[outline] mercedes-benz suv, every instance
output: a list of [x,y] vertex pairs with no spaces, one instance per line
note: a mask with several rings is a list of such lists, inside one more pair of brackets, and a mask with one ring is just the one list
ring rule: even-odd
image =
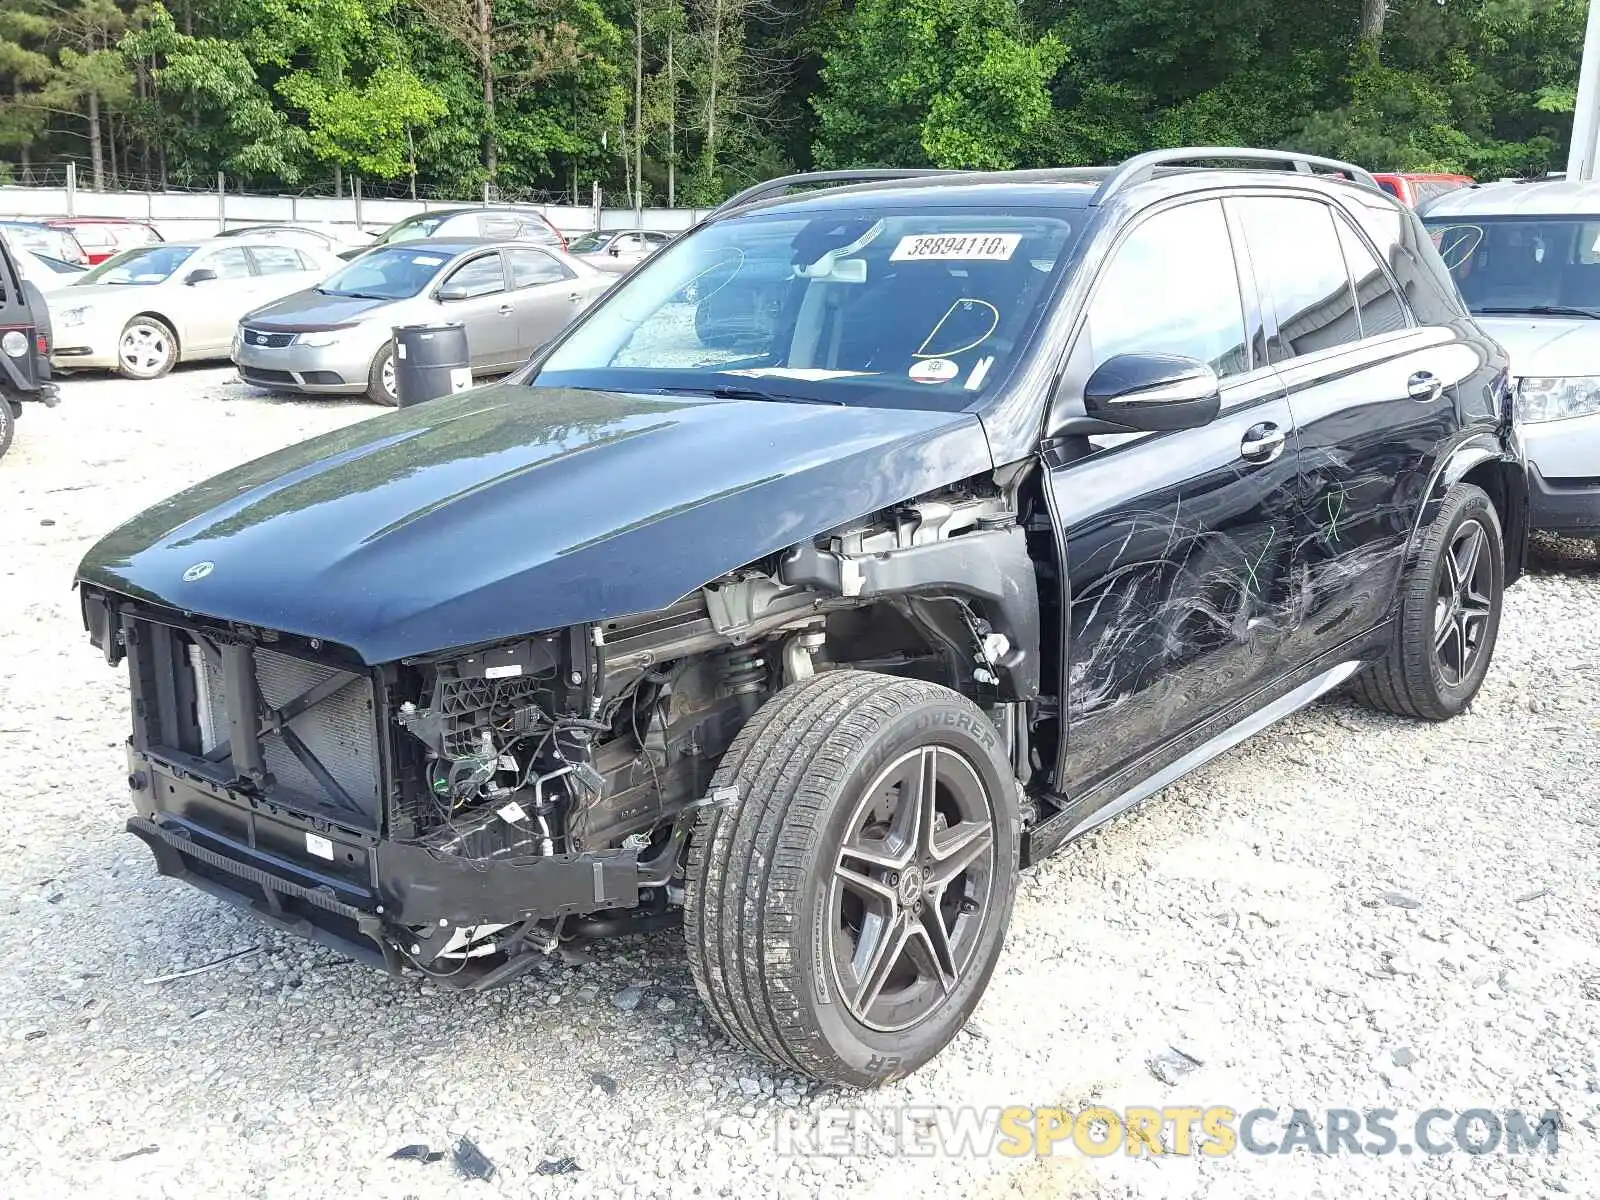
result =
[[1345,684],[1378,709],[1438,721],[1462,711],[1489,670],[1505,587],[1522,569],[1527,491],[1500,348],[1475,326],[1418,219],[1351,165],[1267,151],[1190,149],[1147,153],[1115,168],[1012,173],[849,172],[777,179],[736,197],[626,278],[510,381],[410,407],[266,456],[171,498],[108,535],[78,574],[90,638],[132,683],[131,827],[162,871],[371,962],[477,988],[507,982],[569,938],[596,938],[678,921],[699,992],[721,1029],[756,1053],[818,1078],[865,1086],[906,1075],[947,1044],[975,1007],[998,958],[1020,870],[1291,711]]

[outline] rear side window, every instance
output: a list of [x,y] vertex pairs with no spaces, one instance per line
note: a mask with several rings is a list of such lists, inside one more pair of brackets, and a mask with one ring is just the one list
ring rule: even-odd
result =
[[1409,324],[1403,304],[1384,270],[1371,251],[1345,220],[1335,218],[1339,239],[1355,289],[1361,332],[1365,338],[1405,328]]
[[537,250],[510,248],[503,252],[510,271],[513,289],[557,282],[567,278],[567,271],[548,255]]
[[1399,185],[1395,181],[1388,179],[1380,179],[1378,182],[1381,189],[1390,195],[1401,199],[1401,193]]
[[1331,210],[1318,201],[1275,197],[1246,197],[1237,201],[1257,282],[1265,304],[1271,305],[1277,316],[1277,335],[1269,341],[1269,353],[1275,363],[1316,353],[1359,340],[1362,334],[1354,297]]
[[547,244],[554,244],[559,240],[558,236],[544,220],[536,217],[524,217],[519,220],[517,235],[518,239]]
[[1179,355],[1209,363],[1223,377],[1249,370],[1242,299],[1230,236],[1220,201],[1204,201],[1161,212],[1138,225],[1114,253],[1098,284],[1088,309],[1087,324],[1095,366],[1122,353],[1159,353]]
[[485,238],[510,239],[517,237],[521,222],[513,215],[486,213],[479,217],[479,233]]

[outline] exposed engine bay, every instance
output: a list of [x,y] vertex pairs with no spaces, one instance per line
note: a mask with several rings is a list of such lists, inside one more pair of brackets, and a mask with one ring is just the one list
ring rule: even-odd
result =
[[[776,689],[843,664],[944,682],[996,706],[1037,688],[1037,651],[1014,646],[1018,637],[1037,643],[1037,605],[1009,606],[1000,595],[999,581],[1029,566],[1017,519],[1001,495],[967,492],[896,508],[715,581],[668,609],[409,663],[416,692],[398,710],[413,769],[405,823],[419,843],[440,854],[486,860],[572,855],[622,847],[647,860],[670,848],[682,815],[704,796],[718,760],[746,721]],[[976,551],[982,544],[1014,561],[1000,562]],[[960,558],[941,549],[964,541]],[[488,942],[460,952],[490,952]]]

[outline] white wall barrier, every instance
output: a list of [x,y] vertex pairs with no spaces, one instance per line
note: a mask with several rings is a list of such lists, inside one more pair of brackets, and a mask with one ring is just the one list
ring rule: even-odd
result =
[[[245,195],[215,192],[95,192],[79,188],[2,186],[0,190],[0,219],[72,216],[118,217],[149,221],[168,239],[197,238],[258,223],[283,223],[356,227],[358,222],[368,233],[377,233],[405,217],[430,210],[476,206],[470,202],[417,201],[389,199]],[[651,208],[638,215],[631,209],[601,209],[600,228],[644,228],[675,232],[692,226],[707,210]],[[542,213],[563,233],[574,234],[595,228],[595,210],[588,206],[528,204]]]

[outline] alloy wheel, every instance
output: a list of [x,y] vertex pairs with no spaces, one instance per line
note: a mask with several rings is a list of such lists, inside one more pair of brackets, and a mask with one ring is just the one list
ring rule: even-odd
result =
[[1444,556],[1435,604],[1434,655],[1441,676],[1446,684],[1455,687],[1470,675],[1481,649],[1492,612],[1493,565],[1485,551],[1489,543],[1487,535],[1478,520],[1468,520],[1454,531]]
[[143,323],[136,323],[128,327],[123,333],[119,347],[119,361],[132,374],[144,376],[154,373],[166,362],[170,349],[167,334],[154,326]]
[[979,774],[962,754],[942,746],[922,746],[899,757],[879,774],[863,794],[845,828],[830,886],[828,923],[833,981],[848,1010],[862,1025],[884,1032],[903,1031],[932,1015],[959,984],[979,942],[995,870],[995,820],[992,800]]
[[384,360],[380,374],[382,386],[387,395],[393,398],[397,398],[397,384],[395,358],[393,354],[389,354]]

